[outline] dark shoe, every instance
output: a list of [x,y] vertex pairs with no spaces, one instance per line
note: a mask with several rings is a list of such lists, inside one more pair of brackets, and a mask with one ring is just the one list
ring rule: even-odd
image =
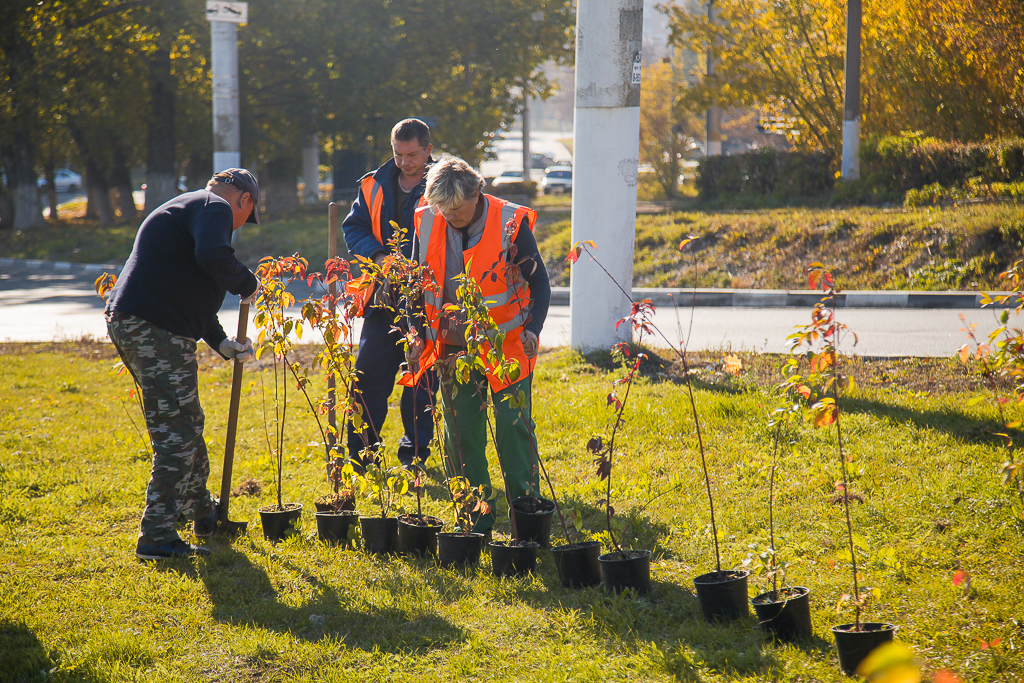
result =
[[219,517],[219,502],[216,502],[207,513],[207,514],[200,518],[195,520],[193,524],[193,531],[195,536],[199,538],[207,538],[213,535],[216,524]]
[[141,538],[136,547],[136,558],[143,560],[158,560],[193,556],[204,557],[212,554],[209,549],[187,543],[179,538],[167,542],[155,543],[145,542]]

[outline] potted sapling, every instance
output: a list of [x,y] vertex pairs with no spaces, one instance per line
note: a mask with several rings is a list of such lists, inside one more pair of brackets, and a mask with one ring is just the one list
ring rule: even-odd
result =
[[265,433],[269,454],[276,467],[276,504],[259,508],[264,535],[270,540],[277,541],[297,533],[301,524],[302,505],[298,503],[284,503],[282,496],[283,466],[287,428],[289,376],[296,370],[289,354],[292,348],[291,334],[301,329],[302,323],[287,314],[286,309],[294,304],[295,298],[286,288],[291,279],[304,277],[307,262],[297,254],[291,257],[269,257],[262,259],[255,272],[263,284],[256,302],[257,312],[254,320],[258,331],[255,354],[258,359],[268,352],[272,359],[273,392],[272,411],[268,413],[265,386],[263,393],[263,410]]
[[[389,251],[380,264],[370,259],[357,257],[364,279],[361,285],[373,292],[373,304],[377,309],[387,311],[393,318],[393,326],[409,334],[414,329],[419,303],[425,291],[431,291],[436,288],[428,268],[404,256],[401,246],[407,238],[407,232],[392,221],[393,236],[389,242]],[[410,479],[417,498],[417,508],[415,513],[406,513],[398,516],[398,551],[417,555],[436,554],[436,535],[445,525],[440,518],[424,514],[422,508],[422,494],[425,475],[423,468],[413,464]],[[413,443],[414,453],[420,453],[419,443]],[[418,430],[413,430],[414,438],[418,435]],[[427,379],[420,378],[421,383]]]
[[351,482],[356,491],[380,512],[379,517],[361,516],[359,522],[365,549],[370,553],[383,554],[395,552],[398,548],[398,519],[395,512],[400,498],[410,490],[411,473],[400,465],[385,467],[384,444],[380,443],[375,450],[364,450],[362,471],[357,473],[350,459],[342,468],[343,476]]
[[[499,577],[520,575],[534,571],[539,547],[549,545],[551,517],[555,510],[555,504],[532,494],[538,473],[539,456],[533,431],[529,430],[531,441],[529,481],[526,488],[528,495],[511,500],[505,455],[499,445],[489,411],[492,407],[488,379],[473,385],[497,454],[512,526],[512,537],[508,541],[492,540],[488,545],[492,561],[492,573]],[[459,285],[457,290],[458,312],[465,321],[464,332],[466,350],[455,357],[454,366],[462,384],[470,385],[473,367],[487,367],[489,375],[503,386],[503,391],[512,387],[521,374],[518,360],[504,357],[504,333],[499,330],[490,314],[480,287],[474,279],[463,274],[456,277]],[[532,424],[526,393],[522,389],[504,395],[507,408],[518,412],[523,424]],[[517,277],[508,282],[518,282]],[[521,506],[517,512],[516,502]]]
[[349,263],[339,257],[325,262],[325,274],[311,273],[305,279],[305,284],[315,291],[314,284],[326,292],[322,297],[309,296],[301,305],[301,319],[323,337],[324,345],[313,357],[309,368],[319,367],[324,371],[327,388],[325,394],[314,399],[310,394],[311,381],[293,365],[293,376],[316,422],[327,465],[327,477],[332,490],[314,501],[318,535],[323,540],[347,545],[354,534],[358,515],[355,511],[356,490],[342,471],[347,457],[342,455],[338,442],[336,423],[329,419],[325,425],[321,416],[332,408],[343,415],[343,424],[361,411],[355,389],[356,370],[352,320],[352,295],[346,293],[339,297],[333,293],[339,282],[343,285],[352,279]]
[[[650,307],[642,321],[647,330],[660,336],[674,352],[682,366],[689,404],[694,422],[696,438],[710,514],[710,526],[715,552],[716,570],[695,577],[694,583],[703,616],[707,621],[732,620],[741,618],[749,614],[747,599],[747,579],[749,572],[742,569],[722,570],[714,503],[702,432],[692,385],[692,374],[686,355],[686,339],[678,346],[669,341],[665,334],[652,322],[654,308],[649,301],[644,301]],[[636,305],[629,295],[617,282],[594,255],[593,250],[597,246],[591,241],[575,243],[567,257],[567,262],[575,264],[583,253],[588,254],[593,262],[611,279],[634,308],[633,315],[637,314]],[[681,252],[695,238],[691,236],[683,240],[679,246]],[[694,288],[694,303],[696,293]]]
[[[843,394],[853,389],[853,380],[841,373],[840,340],[850,331],[836,319],[836,302],[839,291],[833,275],[819,263],[813,263],[807,270],[810,288],[823,290],[823,296],[813,309],[810,323],[800,327],[788,337],[793,353],[798,355],[787,363],[787,389],[803,399],[808,419],[815,428],[835,427],[836,451],[841,479],[837,482],[845,519],[845,529],[850,561],[852,592],[842,596],[839,605],[853,603],[854,622],[832,627],[841,668],[847,674],[853,674],[862,660],[876,647],[893,639],[896,628],[893,624],[863,621],[861,615],[869,597],[879,593],[863,586],[858,575],[850,501],[852,496],[844,447],[840,408]],[[807,362],[808,373],[803,376],[801,361]]]
[[780,443],[785,435],[784,431],[793,415],[800,410],[800,406],[790,404],[774,410],[768,425],[772,432],[772,459],[769,477],[768,517],[769,521],[769,543],[765,549],[758,551],[756,544],[751,547],[752,552],[743,563],[743,567],[753,567],[757,576],[767,581],[770,589],[754,597],[751,601],[762,629],[779,640],[788,641],[811,637],[813,633],[809,602],[810,589],[802,586],[790,586],[786,581],[786,572],[790,563],[780,561],[776,548],[774,507],[776,478]]
[[[591,438],[586,447],[594,457],[598,475],[606,484],[604,501],[606,529],[612,551],[598,557],[604,585],[607,589],[619,592],[630,589],[642,595],[650,591],[650,550],[622,548],[621,542],[628,526],[621,515],[616,515],[612,502],[612,484],[616,439],[624,423],[623,417],[635,379],[642,361],[647,358],[646,354],[638,352],[632,359],[629,344],[624,342],[614,346],[612,350],[613,357],[620,361],[626,369],[626,376],[616,380],[615,385],[625,386],[621,400],[614,391],[607,396],[607,404],[615,410],[610,436],[606,444],[601,437]],[[638,335],[637,346],[641,347],[645,335],[650,332],[650,317],[654,310],[652,302],[646,299],[632,304],[630,315],[617,323],[617,327],[626,321]]]
[[449,477],[446,483],[451,499],[449,507],[454,519],[454,530],[450,532],[439,532],[437,536],[439,565],[444,568],[459,566],[472,566],[477,564],[483,547],[484,534],[472,531],[474,515],[486,515],[490,513],[497,493],[491,487],[484,485],[472,486],[468,479],[462,476]]

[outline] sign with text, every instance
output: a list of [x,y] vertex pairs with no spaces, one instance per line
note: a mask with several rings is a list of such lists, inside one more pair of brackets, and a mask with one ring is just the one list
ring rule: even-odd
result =
[[207,0],[206,5],[206,17],[208,21],[219,21],[235,23],[247,23],[248,6],[248,2],[231,2],[224,0]]

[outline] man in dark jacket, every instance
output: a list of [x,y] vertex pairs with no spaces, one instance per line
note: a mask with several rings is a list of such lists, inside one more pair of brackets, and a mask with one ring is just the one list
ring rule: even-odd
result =
[[[365,257],[381,263],[390,250],[388,244],[394,235],[391,220],[407,231],[401,249],[406,258],[412,255],[413,215],[422,197],[427,166],[432,162],[429,127],[418,119],[405,119],[394,126],[391,139],[394,157],[378,169],[362,178],[357,196],[342,226],[346,243],[351,254]],[[348,445],[351,458],[357,463],[364,462],[359,453],[367,446],[373,447],[380,443],[380,433],[388,411],[388,403],[400,365],[405,361],[401,333],[394,329],[394,313],[369,306],[363,323],[356,365],[359,375],[355,385],[359,402],[363,406],[365,429],[361,434],[350,424],[348,428]],[[433,436],[432,410],[436,391],[436,374],[426,372],[417,386],[403,389],[400,405],[404,434],[399,441],[397,451],[400,462],[407,467],[424,463],[429,456],[429,444]]]
[[152,471],[135,555],[142,560],[210,554],[209,550],[183,541],[173,527],[179,518],[192,519],[196,537],[211,536],[217,516],[217,502],[205,487],[210,469],[204,436],[204,414],[199,402],[196,345],[200,337],[227,359],[248,360],[254,354],[250,340],[229,340],[216,316],[228,291],[252,301],[260,289],[256,276],[236,258],[230,243],[232,232],[247,222],[259,223],[257,204],[259,192],[255,177],[245,169],[229,169],[216,174],[204,190],[182,194],[154,210],[141,225],[131,253],[107,301],[105,312],[109,336],[141,390],[145,417],[154,450]]

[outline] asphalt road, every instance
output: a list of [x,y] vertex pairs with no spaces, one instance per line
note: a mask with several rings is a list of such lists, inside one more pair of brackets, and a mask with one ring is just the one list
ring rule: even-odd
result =
[[[103,268],[61,264],[44,266],[28,262],[0,263],[0,341],[61,341],[90,337],[104,340],[106,333],[102,313],[102,300],[93,292],[93,283]],[[858,341],[854,347],[850,337],[841,344],[848,353],[865,356],[951,356],[965,341],[959,314],[964,314],[969,323],[978,323],[978,334],[985,335],[997,326],[997,312],[987,309],[948,309],[845,308],[838,311],[839,318],[858,334]],[[809,320],[809,308],[745,307],[725,307],[707,306],[694,309],[691,329],[688,308],[680,309],[680,321],[672,309],[662,306],[654,323],[665,332],[674,345],[681,340],[680,328],[692,331],[687,348],[694,350],[722,350],[774,352],[787,352],[785,340],[794,327]],[[542,347],[568,346],[570,340],[570,306],[552,306],[541,339]],[[231,335],[237,326],[237,298],[229,296],[220,314],[222,325]],[[664,341],[652,340],[653,345],[665,345]]]

